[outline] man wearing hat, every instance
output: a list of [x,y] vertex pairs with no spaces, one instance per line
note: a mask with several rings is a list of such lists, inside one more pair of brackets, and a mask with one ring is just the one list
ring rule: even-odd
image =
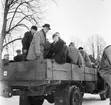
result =
[[14,61],[17,62],[18,62],[22,61],[22,57],[21,50],[19,49],[17,50],[16,51],[17,55],[14,57]]
[[43,29],[42,29],[35,34],[30,45],[29,50],[27,57],[27,60],[34,60],[39,58],[43,59],[44,49],[44,48],[46,41],[46,34],[50,29],[50,25],[49,24],[45,24],[44,26],[43,24]]

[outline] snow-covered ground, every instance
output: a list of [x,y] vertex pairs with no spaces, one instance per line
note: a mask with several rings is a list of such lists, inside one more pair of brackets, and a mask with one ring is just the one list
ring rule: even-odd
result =
[[[99,95],[95,95],[85,94],[83,100],[83,105],[109,105],[109,99],[108,99],[105,101],[101,101]],[[17,97],[7,98],[9,99],[1,97],[0,98],[0,105],[19,105],[19,97],[15,96]],[[55,104],[50,104],[45,100],[43,105],[53,105]]]

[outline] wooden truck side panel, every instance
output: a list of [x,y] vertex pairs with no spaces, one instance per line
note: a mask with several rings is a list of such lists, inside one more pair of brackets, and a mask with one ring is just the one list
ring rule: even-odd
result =
[[[67,63],[63,64],[52,63],[51,60],[47,59],[42,62],[38,60],[32,61],[22,62],[14,63],[10,63],[10,64],[5,66],[4,69],[3,73],[2,74],[2,78],[3,76],[2,80],[10,80],[14,81],[19,80],[26,80],[24,81],[28,80],[30,81],[35,80],[33,81],[40,80],[66,80],[83,81],[96,81],[97,78],[96,75],[97,74],[95,69],[84,67],[86,68],[81,68],[77,65]],[[5,73],[6,71],[7,73],[7,74]]]

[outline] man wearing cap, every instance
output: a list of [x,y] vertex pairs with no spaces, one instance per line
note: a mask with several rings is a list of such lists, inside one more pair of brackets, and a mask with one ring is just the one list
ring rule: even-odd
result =
[[30,45],[29,50],[27,57],[28,60],[32,60],[39,59],[37,58],[43,59],[44,49],[44,48],[46,41],[46,34],[50,29],[50,25],[49,24],[45,24],[44,26],[43,24],[43,29],[42,29],[35,34]]
[[14,58],[15,63],[16,62],[18,62],[22,61],[22,57],[21,50],[19,49],[15,51],[17,52],[17,54]]
[[26,32],[22,40],[23,50],[23,60],[27,60],[26,59],[28,52],[30,44],[33,38],[33,36],[36,32],[37,31],[37,27],[36,26],[32,26],[30,31]]
[[92,67],[92,64],[90,59],[87,53],[84,51],[83,47],[79,47],[78,49],[80,52],[84,60],[85,66],[88,67]]

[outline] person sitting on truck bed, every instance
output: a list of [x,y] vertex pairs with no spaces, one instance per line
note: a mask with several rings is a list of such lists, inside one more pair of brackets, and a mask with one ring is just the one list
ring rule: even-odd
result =
[[76,48],[74,43],[72,42],[71,42],[68,48],[68,58],[71,62],[68,63],[72,63],[80,66],[80,67],[84,65],[84,62],[82,56],[81,57],[80,53],[77,48]]
[[15,63],[16,62],[18,62],[22,61],[22,57],[21,50],[19,49],[15,51],[17,52],[17,54],[14,58]]
[[88,55],[83,49],[84,48],[80,47],[78,49],[82,55],[85,63],[86,68],[87,67],[92,67],[91,61]]
[[9,54],[5,54],[3,59],[2,60],[3,65],[7,65],[9,62]]
[[67,48],[66,44],[60,37],[60,33],[59,32],[55,32],[57,33],[53,34],[52,39],[53,37],[53,44],[52,42],[51,47],[48,53],[47,58],[52,59],[54,59],[57,63],[62,64],[66,62],[66,56]]

